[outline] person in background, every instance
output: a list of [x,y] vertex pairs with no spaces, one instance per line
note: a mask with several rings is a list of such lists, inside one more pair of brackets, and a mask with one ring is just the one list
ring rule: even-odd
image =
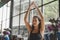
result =
[[9,36],[10,32],[9,31],[5,31],[3,32],[4,36],[4,40],[10,40]]
[[3,29],[9,33],[9,36],[10,40],[12,40],[11,30],[12,32],[11,28],[4,28],[6,29]]

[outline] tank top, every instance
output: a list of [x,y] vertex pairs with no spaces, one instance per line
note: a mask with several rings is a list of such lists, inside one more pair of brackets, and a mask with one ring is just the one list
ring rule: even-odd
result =
[[32,33],[33,30],[32,29],[28,38],[28,40],[41,40],[41,36],[42,38],[39,28],[37,33]]

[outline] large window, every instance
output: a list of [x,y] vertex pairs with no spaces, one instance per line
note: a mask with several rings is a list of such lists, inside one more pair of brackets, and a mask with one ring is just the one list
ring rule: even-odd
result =
[[11,1],[9,1],[9,2],[0,8],[0,32],[3,32],[5,28],[9,28],[9,24],[10,16],[10,5]]
[[[44,12],[45,22],[48,22],[50,18],[55,18],[55,20],[58,16],[59,18],[59,9],[58,0],[56,1],[51,3],[45,6],[44,7]],[[45,0],[44,1],[44,3],[48,3],[49,2],[54,0],[52,0],[48,1],[50,0],[45,1]]]
[[13,12],[13,16],[14,16],[19,14],[20,6],[20,0],[14,0]]
[[19,16],[15,16],[17,17],[13,17],[13,26],[19,26]]

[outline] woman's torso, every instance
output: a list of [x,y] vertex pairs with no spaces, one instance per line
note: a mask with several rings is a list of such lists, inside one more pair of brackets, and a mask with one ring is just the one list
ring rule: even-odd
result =
[[28,40],[40,40],[41,38],[40,30],[31,30]]

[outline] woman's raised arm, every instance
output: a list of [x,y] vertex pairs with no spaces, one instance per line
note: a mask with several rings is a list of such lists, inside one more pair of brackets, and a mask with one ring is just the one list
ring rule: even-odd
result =
[[36,6],[34,2],[35,7],[37,10],[40,17],[41,23],[41,27],[40,32],[42,36],[42,38],[44,38],[44,34],[45,28],[44,18],[41,12],[37,6]]
[[31,9],[31,5],[32,7],[33,3],[31,3],[27,11],[26,12],[24,19],[24,21],[28,31],[29,31],[30,33],[31,29],[30,25],[27,19],[30,11]]

